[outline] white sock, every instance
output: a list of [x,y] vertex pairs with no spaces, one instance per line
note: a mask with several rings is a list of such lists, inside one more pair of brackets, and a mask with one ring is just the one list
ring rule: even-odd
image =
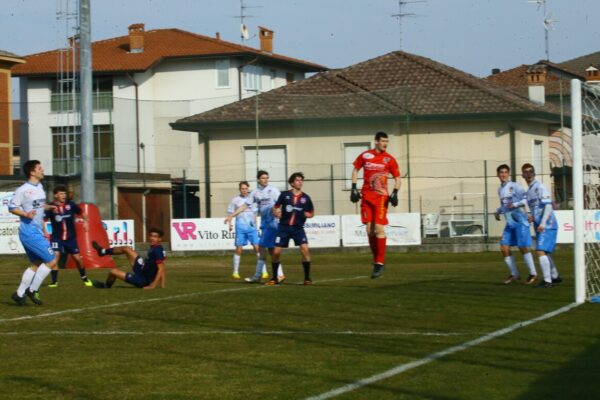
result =
[[284,272],[282,266],[281,262],[280,264],[279,262],[278,272],[278,276],[284,276]]
[[548,259],[549,259],[551,271],[551,275],[552,279],[555,279],[559,277],[559,274],[555,265],[554,261],[550,255],[547,255]]
[[37,269],[37,270],[29,288],[31,291],[35,291],[39,290],[40,287],[45,278],[50,274],[51,270],[51,269],[46,266],[46,264],[42,263]]
[[530,275],[537,275],[537,272],[535,266],[533,257],[530,251],[522,256],[529,270]]
[[30,267],[26,269],[22,275],[22,279],[17,291],[18,296],[23,297],[27,288],[29,287],[32,282],[33,278],[35,275],[35,271]]
[[551,270],[549,258],[547,255],[544,255],[539,257],[540,268],[541,268],[543,276],[545,282],[551,283],[552,281],[551,274],[550,270]]
[[255,277],[261,277],[264,270],[266,273],[266,264],[265,260],[259,259],[257,260]]
[[504,257],[504,260],[506,264],[509,269],[510,274],[518,278],[519,274],[519,273],[513,256],[512,255]]
[[238,274],[239,272],[239,267],[241,256],[237,254],[234,253],[233,258],[233,272],[234,274]]

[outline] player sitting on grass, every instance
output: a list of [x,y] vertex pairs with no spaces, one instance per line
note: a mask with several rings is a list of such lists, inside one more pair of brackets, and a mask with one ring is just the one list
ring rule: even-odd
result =
[[148,241],[150,245],[147,256],[145,260],[136,252],[128,246],[122,246],[111,248],[103,248],[95,240],[91,244],[100,256],[125,254],[128,260],[132,265],[132,272],[125,272],[115,268],[111,269],[105,283],[94,280],[93,285],[97,288],[111,288],[117,278],[139,288],[150,289],[155,289],[159,283],[161,288],[165,288],[165,278],[166,274],[164,266],[164,262],[166,258],[165,252],[161,244],[163,231],[157,228],[150,228],[148,235]]

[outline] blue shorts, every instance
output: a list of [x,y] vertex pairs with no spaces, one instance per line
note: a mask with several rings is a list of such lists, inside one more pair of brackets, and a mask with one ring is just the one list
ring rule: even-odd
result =
[[252,228],[254,229],[236,231],[235,236],[235,247],[242,247],[249,243],[254,246],[259,244],[258,232],[256,228]]
[[279,225],[275,241],[275,245],[278,247],[287,248],[289,244],[289,240],[293,239],[296,246],[299,246],[303,244],[308,244],[307,238],[303,227],[289,226],[283,225]]
[[557,239],[557,235],[558,229],[546,229],[541,233],[536,231],[536,251],[543,251],[546,253],[552,253],[554,252]]
[[44,263],[52,262],[55,258],[55,254],[48,240],[40,233],[39,235],[23,234],[19,231],[19,237],[28,257],[31,262],[41,261]]
[[274,248],[275,246],[275,239],[277,235],[277,229],[275,228],[263,228],[261,231],[261,235],[259,243],[260,248]]
[[59,240],[52,239],[52,244],[51,242],[52,247],[55,252],[59,252],[62,254],[79,254],[80,252],[76,239],[64,240],[57,239]]
[[150,284],[147,277],[140,272],[141,268],[144,264],[144,260],[138,256],[135,260],[133,266],[133,272],[127,272],[125,276],[125,282],[133,285],[139,288],[142,288]]
[[531,247],[532,243],[532,240],[530,231],[530,227],[521,224],[511,227],[507,224],[504,229],[500,243],[500,245],[508,246],[527,247]]

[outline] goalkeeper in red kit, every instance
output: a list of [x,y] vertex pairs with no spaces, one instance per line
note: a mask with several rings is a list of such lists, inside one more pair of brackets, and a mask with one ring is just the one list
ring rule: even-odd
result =
[[[386,244],[385,225],[388,225],[387,214],[388,204],[397,207],[398,203],[398,192],[400,188],[400,171],[395,158],[386,152],[389,140],[386,132],[376,132],[375,137],[375,148],[361,153],[353,163],[354,168],[352,178],[351,202],[355,203],[362,199],[361,204],[361,220],[366,226],[369,243],[373,257],[373,271],[370,278],[379,278],[384,271]],[[361,167],[364,171],[364,180],[361,193],[357,188],[358,173]],[[393,192],[389,195],[387,181],[390,173],[395,180]]]

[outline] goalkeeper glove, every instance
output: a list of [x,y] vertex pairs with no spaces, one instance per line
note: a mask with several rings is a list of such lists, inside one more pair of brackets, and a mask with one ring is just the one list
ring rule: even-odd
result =
[[351,202],[356,203],[361,199],[361,195],[356,186],[356,183],[352,183],[352,187],[350,197]]
[[389,203],[393,205],[392,206],[396,207],[398,204],[398,190],[396,189],[394,189],[389,197]]

